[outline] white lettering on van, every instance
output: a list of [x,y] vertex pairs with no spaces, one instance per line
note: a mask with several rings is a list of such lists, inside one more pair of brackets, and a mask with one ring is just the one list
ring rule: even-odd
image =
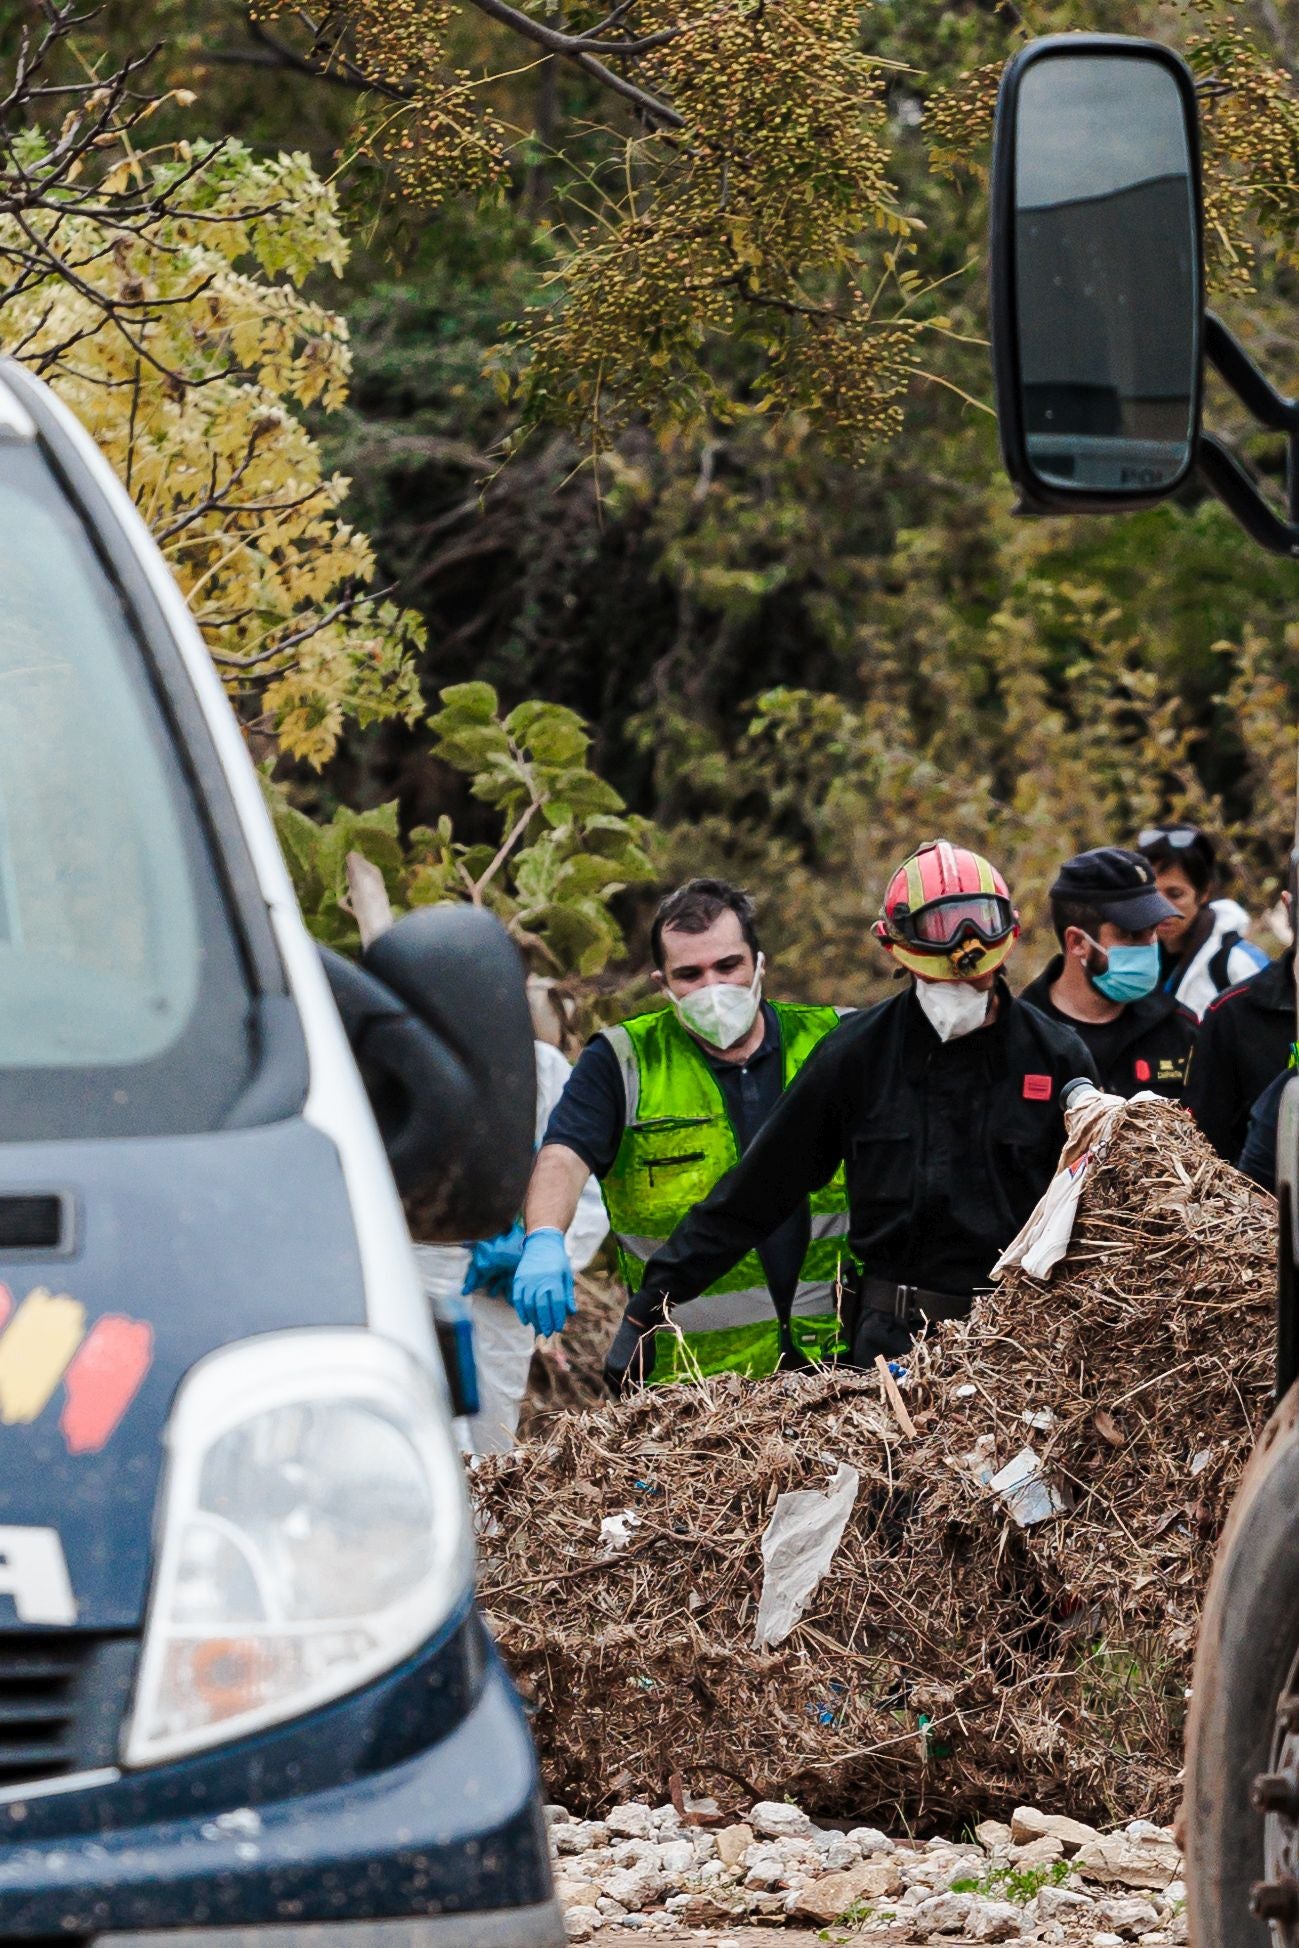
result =
[[60,1536],[53,1528],[0,1526],[0,1597],[11,1596],[19,1622],[44,1625],[75,1625],[78,1613]]

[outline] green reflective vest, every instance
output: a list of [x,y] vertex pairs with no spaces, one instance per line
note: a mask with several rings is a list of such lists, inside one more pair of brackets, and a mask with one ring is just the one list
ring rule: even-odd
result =
[[[623,1276],[630,1293],[639,1289],[646,1263],[682,1219],[739,1159],[740,1150],[715,1073],[671,1007],[634,1017],[603,1032],[618,1056],[627,1111],[619,1151],[601,1184]],[[702,1295],[673,1309],[674,1333],[660,1332],[656,1351],[655,1382],[734,1369],[752,1375],[775,1370],[781,1351],[780,1329],[759,1256],[752,1251]],[[810,1198],[812,1232],[793,1303],[793,1315],[806,1324],[795,1336],[807,1351],[827,1355],[837,1339],[838,1307],[836,1287],[842,1266],[847,1266],[848,1201],[842,1164],[832,1180]],[[784,1087],[840,1017],[835,1008],[771,1003],[779,1024]]]

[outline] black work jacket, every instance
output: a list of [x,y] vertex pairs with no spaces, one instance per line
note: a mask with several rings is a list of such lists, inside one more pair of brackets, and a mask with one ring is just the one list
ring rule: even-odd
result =
[[1203,1017],[1189,1073],[1185,1100],[1201,1130],[1224,1159],[1235,1164],[1245,1142],[1252,1105],[1271,1081],[1287,1066],[1290,1046],[1296,1037],[1296,1001],[1292,955],[1275,960],[1249,980],[1225,991],[1212,1002]]
[[[1098,1068],[1103,1089],[1128,1099],[1143,1089],[1179,1102],[1183,1098],[1188,1062],[1198,1028],[1196,1017],[1170,994],[1159,991],[1124,1005],[1122,1015],[1110,1022],[1095,1025],[1079,1021],[1059,1010],[1050,999],[1050,989],[1063,971],[1063,956],[1057,956],[1023,992],[1022,999],[1053,1019],[1072,1028],[1087,1045]],[[1092,1028],[1100,1031],[1093,1043]]]
[[851,1249],[869,1275],[963,1298],[987,1281],[994,1262],[1025,1220],[1055,1172],[1064,1138],[1059,1091],[1072,1076],[1096,1077],[1087,1049],[1073,1033],[1018,1001],[1000,981],[998,1014],[991,1025],[946,1043],[940,1041],[909,988],[843,1024],[813,1052],[742,1159],[687,1216],[646,1266],[643,1310],[662,1297],[674,1305],[697,1295],[724,1273],[805,1198],[828,1182],[841,1161],[847,1165]]

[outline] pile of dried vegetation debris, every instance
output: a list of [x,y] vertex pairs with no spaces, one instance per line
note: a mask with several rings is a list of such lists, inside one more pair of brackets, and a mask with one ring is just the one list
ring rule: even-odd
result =
[[[506,1660],[536,1708],[534,1725],[550,1790],[590,1814],[616,1800],[676,1788],[744,1802],[793,1796],[810,1811],[928,1830],[1026,1801],[1098,1821],[1172,1813],[1197,1612],[1224,1509],[1269,1401],[1273,1203],[1214,1155],[1182,1111],[1151,1100],[1128,1107],[1087,1177],[1068,1255],[1048,1284],[1011,1271],[966,1324],[917,1350],[899,1417],[874,1376],[845,1370],[667,1389],[549,1421],[540,1441],[483,1464],[476,1478],[483,1532],[482,1598]],[[832,1555],[798,1618],[773,1638],[764,1590],[764,1534],[796,1490],[787,1542],[825,1500]],[[769,1636],[757,1647],[760,1604]]]

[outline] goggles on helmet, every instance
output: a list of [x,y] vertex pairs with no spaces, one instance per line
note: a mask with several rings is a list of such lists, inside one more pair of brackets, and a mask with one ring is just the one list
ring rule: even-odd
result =
[[948,953],[972,936],[986,946],[997,945],[1015,929],[1016,915],[1009,899],[995,894],[957,894],[936,899],[913,911],[904,906],[894,908],[887,916],[888,930],[921,952]]

